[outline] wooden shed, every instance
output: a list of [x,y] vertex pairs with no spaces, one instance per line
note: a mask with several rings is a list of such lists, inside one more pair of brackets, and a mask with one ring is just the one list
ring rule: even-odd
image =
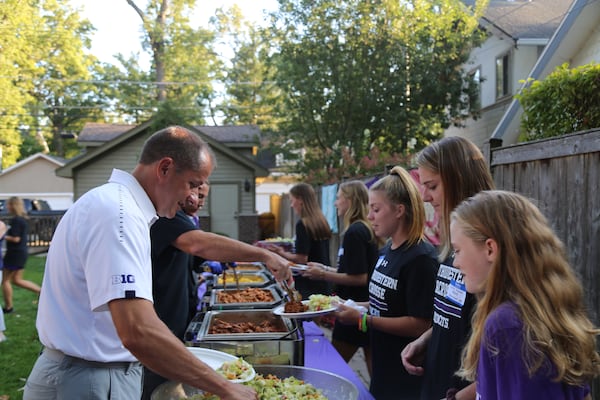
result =
[[[216,156],[217,167],[210,178],[211,183],[209,196],[206,206],[200,213],[202,228],[247,242],[255,241],[258,236],[258,224],[255,201],[255,178],[268,176],[268,171],[254,160],[253,152],[258,143],[259,129],[251,125],[243,126],[184,126],[198,135],[210,145]],[[58,176],[73,179],[73,190],[75,200],[89,190],[106,182],[114,168],[130,171],[135,167],[145,140],[153,133],[150,129],[151,121],[137,126],[118,124],[86,124],[78,138],[78,142],[84,149],[83,153],[56,171]]]

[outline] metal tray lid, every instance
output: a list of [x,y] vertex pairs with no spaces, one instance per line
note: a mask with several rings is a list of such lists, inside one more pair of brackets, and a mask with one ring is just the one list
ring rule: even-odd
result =
[[[283,339],[290,336],[297,328],[296,324],[292,321],[286,318],[273,314],[271,310],[247,310],[233,310],[207,311],[202,322],[202,325],[197,335],[197,340],[256,340]],[[273,332],[232,333],[209,333],[211,327],[217,319],[230,323],[246,322],[250,322],[257,325],[266,322],[271,322],[279,331]]]
[[218,299],[219,293],[234,291],[238,290],[227,285],[227,288],[212,289],[210,297],[209,308],[212,310],[239,309],[270,309],[280,304],[283,299],[283,293],[277,284],[272,284],[263,288],[252,287],[240,288],[241,291],[248,289],[268,291],[272,296],[274,300],[267,302],[239,302],[227,303],[219,302]]

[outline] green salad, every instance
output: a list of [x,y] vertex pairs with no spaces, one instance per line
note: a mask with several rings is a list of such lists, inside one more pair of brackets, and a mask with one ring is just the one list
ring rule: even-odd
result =
[[[282,379],[272,375],[263,376],[258,373],[255,378],[243,384],[255,389],[258,395],[259,400],[271,400],[275,399],[288,400],[329,400],[323,395],[321,390],[316,388],[312,385],[294,377],[290,377]],[[189,398],[192,400],[219,400],[219,397],[211,394],[198,394]]]
[[234,361],[227,361],[223,363],[220,367],[216,369],[216,373],[217,372],[229,380],[242,380],[242,381],[250,379],[255,374],[253,367],[247,362],[243,358],[239,357]]
[[338,296],[330,296],[319,294],[314,294],[309,296],[309,300],[308,305],[310,311],[317,311],[326,310],[338,305],[342,301]]

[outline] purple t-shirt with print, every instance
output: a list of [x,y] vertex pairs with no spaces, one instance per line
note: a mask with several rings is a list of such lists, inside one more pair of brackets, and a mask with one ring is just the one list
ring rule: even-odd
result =
[[515,303],[503,303],[490,314],[485,322],[484,333],[484,339],[481,344],[480,357],[477,369],[477,400],[494,400],[507,399],[516,400],[525,399],[564,400],[582,400],[589,392],[589,386],[580,387],[554,381],[553,378],[556,374],[555,369],[548,360],[530,377],[523,359],[522,347],[523,343],[523,325],[516,307]]

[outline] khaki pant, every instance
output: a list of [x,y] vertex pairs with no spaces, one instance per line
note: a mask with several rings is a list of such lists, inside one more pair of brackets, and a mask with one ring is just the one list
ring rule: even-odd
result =
[[83,400],[139,400],[141,395],[142,367],[139,362],[104,363],[92,362],[65,355],[56,350],[44,349],[42,353],[37,360],[26,382],[23,400],[70,400],[74,399]]

